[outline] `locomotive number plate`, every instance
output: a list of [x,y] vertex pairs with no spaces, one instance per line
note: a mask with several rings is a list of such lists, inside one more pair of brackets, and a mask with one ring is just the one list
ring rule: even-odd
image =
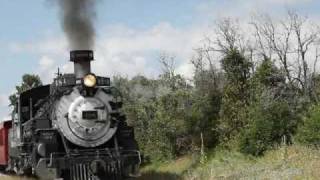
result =
[[96,111],[83,111],[82,114],[82,118],[88,120],[94,120],[98,119],[98,112]]

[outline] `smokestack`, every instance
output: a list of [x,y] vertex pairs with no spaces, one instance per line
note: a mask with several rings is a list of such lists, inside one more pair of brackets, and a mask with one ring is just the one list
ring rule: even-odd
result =
[[91,65],[90,63],[93,59],[93,51],[87,49],[93,49],[95,36],[94,20],[95,16],[95,7],[97,0],[54,0],[57,1],[60,9],[60,14],[61,24],[66,35],[71,49],[70,55],[70,59],[74,64],[74,72],[77,79],[83,78],[83,77],[91,72]]
[[70,61],[74,62],[74,69],[75,75],[77,79],[81,79],[86,75],[90,73],[91,73],[91,64],[90,62],[94,60],[93,50],[75,50],[70,52]]

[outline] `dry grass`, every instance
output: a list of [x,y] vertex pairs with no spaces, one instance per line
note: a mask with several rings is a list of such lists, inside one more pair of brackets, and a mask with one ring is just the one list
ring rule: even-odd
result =
[[187,156],[183,157],[178,159],[178,160],[165,163],[155,164],[150,165],[145,167],[141,170],[142,176],[137,180],[182,180],[183,178],[181,175],[185,173],[190,169],[192,169],[192,166],[197,162],[195,158],[190,156]]
[[23,177],[9,176],[0,176],[0,180],[35,180],[35,179]]
[[209,161],[206,165],[199,167],[191,173],[185,176],[185,179],[205,179],[209,180],[222,179],[268,179],[272,180],[285,179],[319,179],[320,175],[320,151],[315,149],[297,146],[292,146],[290,147],[285,147],[267,153],[264,157],[258,158],[249,157],[235,152],[220,152],[216,154],[214,158]]
[[[258,179],[269,180],[280,180],[284,179],[297,180],[302,180],[306,179],[311,180],[315,180],[320,179],[320,150],[298,146],[291,146],[289,147],[283,147],[277,150],[270,151],[264,156],[260,158],[249,157],[237,152],[219,151],[214,153],[205,164],[196,166],[197,159],[190,156],[186,156],[175,161],[147,166],[142,169],[142,177],[137,180],[214,180],[218,179],[229,180],[254,180]],[[16,177],[12,177],[0,176],[0,180],[33,180],[28,178]]]
[[245,180],[250,179],[254,180],[258,179],[271,180],[293,179],[294,180],[306,179],[315,180],[320,178],[320,150],[298,146],[291,146],[289,147],[284,147],[277,150],[269,151],[264,157],[258,158],[246,156],[238,152],[218,151],[203,165],[198,165],[197,167],[193,167],[194,163],[191,157],[185,157],[174,162],[154,165],[144,168],[142,171],[144,175],[142,179],[148,179],[163,180],[167,179],[172,180],[214,180],[218,179],[235,180],[241,179]]

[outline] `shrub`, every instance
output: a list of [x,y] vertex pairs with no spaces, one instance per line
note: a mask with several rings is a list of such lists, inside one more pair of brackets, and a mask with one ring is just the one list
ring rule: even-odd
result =
[[304,118],[303,125],[300,126],[298,130],[297,136],[296,136],[298,141],[304,144],[319,146],[320,144],[320,135],[319,131],[320,127],[320,106],[313,106],[309,111],[307,116]]
[[289,143],[291,135],[295,132],[296,126],[297,118],[294,113],[293,114],[289,105],[286,101],[273,101],[269,102],[261,100],[261,102],[250,106],[249,115],[249,119],[250,123],[249,127],[242,132],[240,143],[240,151],[246,154],[251,154],[257,156],[262,155],[265,151],[282,142],[282,137],[286,136]]

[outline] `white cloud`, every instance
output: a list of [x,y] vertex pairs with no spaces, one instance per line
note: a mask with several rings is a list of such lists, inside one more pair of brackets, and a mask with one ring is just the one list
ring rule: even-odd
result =
[[60,69],[65,69],[64,67],[68,60],[69,51],[67,47],[66,39],[60,36],[55,37],[47,37],[36,41],[28,42],[16,42],[9,44],[9,48],[12,53],[18,54],[22,53],[22,54],[26,53],[33,54],[40,56],[39,60],[38,65],[34,73],[39,74],[42,80],[46,83],[51,82],[54,75],[57,71],[59,67],[63,67]]
[[194,72],[194,68],[192,64],[190,63],[185,63],[181,65],[177,68],[177,73],[179,74],[183,74],[186,78],[190,80],[191,79],[193,78]]
[[[156,77],[161,69],[158,60],[161,53],[167,53],[176,56],[177,61],[177,67],[180,72],[189,75],[190,73],[187,68],[193,53],[193,48],[197,47],[207,30],[206,26],[183,28],[174,27],[168,23],[160,23],[148,29],[142,30],[120,25],[108,26],[101,33],[103,37],[97,37],[95,52],[95,61],[92,62],[92,68],[94,72],[100,75],[106,75],[111,76],[117,74],[126,75],[130,77],[139,74],[145,75],[151,77]],[[47,83],[51,82],[54,75],[57,71],[58,67],[64,72],[73,72],[73,66],[69,59],[69,54],[65,39],[61,38],[48,38],[39,42],[23,43],[15,43],[11,46],[11,50],[17,53],[31,53],[40,55],[38,67],[35,73],[40,74],[41,78]]]
[[40,59],[39,64],[42,70],[46,70],[50,68],[54,65],[54,60],[51,59],[46,56],[44,56]]
[[5,121],[11,120],[12,119],[11,116],[7,115],[8,116],[3,116],[0,120],[0,122]]
[[24,53],[26,52],[40,54],[38,53],[45,54],[65,54],[65,49],[67,49],[67,43],[64,37],[48,37],[47,38],[35,41],[36,42],[15,42],[10,44],[9,46],[10,50],[14,53]]
[[241,20],[248,19],[248,21],[253,13],[267,13],[272,14],[276,16],[281,16],[289,9],[299,9],[299,6],[303,4],[308,4],[314,2],[314,0],[234,0],[222,1],[211,0],[200,3],[196,8],[198,12],[200,17],[199,19],[205,19],[204,21],[210,20],[210,21],[224,17],[237,17],[243,19]]
[[8,105],[9,105],[9,101],[8,97],[10,97],[6,94],[0,94],[0,123],[2,120],[6,120],[10,119],[9,113],[10,111],[10,109]]
[[50,82],[50,79],[51,81],[53,77],[55,72],[57,71],[57,66],[54,59],[53,59],[47,55],[45,55],[41,57],[39,61],[39,65],[38,69],[36,73],[40,75],[41,79],[45,82]]
[[265,2],[269,2],[277,4],[287,4],[285,5],[299,4],[312,2],[314,0],[264,0]]
[[[177,66],[177,72],[181,73],[189,77],[192,71],[190,60],[194,52],[193,49],[199,46],[200,42],[206,34],[214,30],[210,30],[208,24],[213,24],[215,20],[225,16],[235,16],[247,23],[252,12],[260,12],[260,10],[272,13],[280,13],[273,10],[276,7],[283,7],[284,12],[288,5],[293,5],[310,2],[313,0],[242,0],[218,1],[210,0],[199,4],[194,23],[189,27],[176,27],[166,22],[160,22],[156,25],[147,29],[137,29],[122,25],[111,25],[101,30],[96,38],[95,59],[93,63],[93,71],[98,74],[111,76],[115,74],[127,75],[130,77],[139,74],[155,77],[160,72],[158,57],[163,52],[175,55],[178,61]],[[69,55],[66,39],[62,36],[56,37],[47,37],[36,42],[16,43],[11,43],[11,50],[16,53],[27,52],[38,54],[40,57],[36,74],[39,73],[45,82],[50,82],[56,72],[58,67],[64,72],[73,72],[73,65],[69,62]]]
[[143,74],[149,76],[156,76],[160,70],[159,66],[158,57],[164,52],[176,56],[178,66],[183,66],[190,61],[193,53],[193,48],[195,48],[203,38],[207,27],[200,27],[185,29],[176,28],[167,23],[161,23],[151,28],[143,31],[122,26],[108,27],[106,31],[107,36],[97,42],[97,61],[92,65],[98,73],[119,74],[125,74],[131,76],[138,74]]
[[[96,59],[93,63],[93,71],[100,75],[106,75],[111,76],[115,74],[127,75],[130,77],[139,74],[155,77],[161,69],[159,66],[158,57],[164,52],[176,56],[177,61],[177,72],[184,74],[189,78],[192,73],[192,67],[190,60],[194,52],[193,49],[199,46],[202,38],[214,30],[209,28],[208,24],[213,24],[214,20],[224,16],[235,16],[247,23],[250,14],[261,9],[265,11],[271,10],[278,5],[291,5],[310,2],[312,0],[232,0],[224,2],[208,1],[198,5],[199,16],[202,20],[193,24],[189,27],[176,27],[166,22],[161,22],[154,26],[147,29],[137,29],[121,25],[112,25],[108,26],[101,31],[96,39],[95,58]],[[39,66],[36,73],[40,74],[45,82],[50,82],[56,72],[58,67],[64,72],[73,72],[73,65],[69,61],[69,55],[66,39],[61,37],[53,37],[42,39],[36,42],[18,43],[11,44],[11,50],[16,53],[27,52],[34,53],[40,55]]]
[[0,94],[0,108],[4,107],[9,105],[8,95],[2,94]]

